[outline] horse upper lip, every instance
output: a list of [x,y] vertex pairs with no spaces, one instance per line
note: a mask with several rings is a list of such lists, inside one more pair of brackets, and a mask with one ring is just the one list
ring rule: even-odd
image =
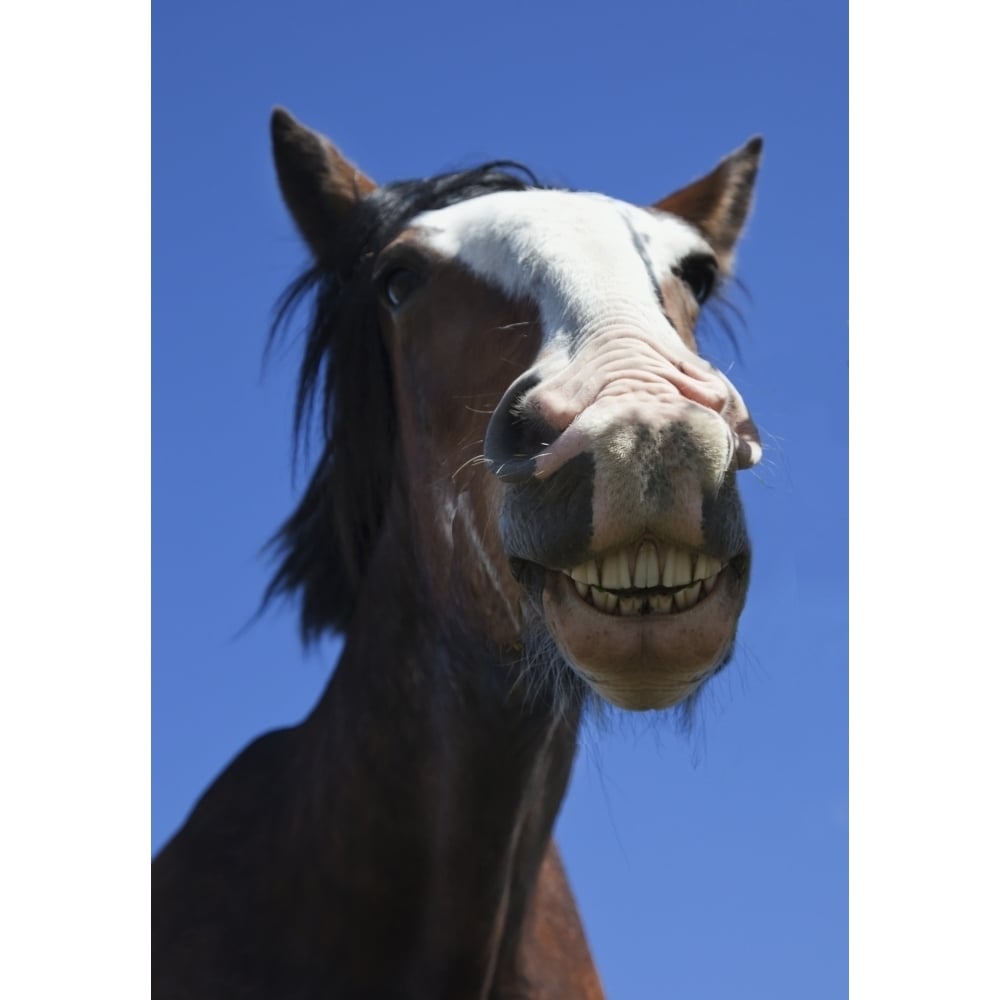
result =
[[628,591],[658,588],[673,592],[689,587],[696,581],[713,581],[728,563],[720,557],[701,551],[694,551],[662,541],[646,539],[638,543],[599,554],[589,560],[563,572],[579,583],[609,591]]

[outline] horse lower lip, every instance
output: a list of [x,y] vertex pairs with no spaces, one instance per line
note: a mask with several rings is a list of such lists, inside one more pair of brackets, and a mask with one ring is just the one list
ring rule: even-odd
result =
[[711,592],[687,608],[670,613],[643,613],[627,607],[625,614],[600,610],[576,593],[575,581],[562,571],[548,571],[545,575],[542,604],[547,628],[571,666],[605,699],[627,709],[663,708],[678,703],[696,690],[726,658],[731,648],[746,591],[746,580],[732,565],[722,572]]

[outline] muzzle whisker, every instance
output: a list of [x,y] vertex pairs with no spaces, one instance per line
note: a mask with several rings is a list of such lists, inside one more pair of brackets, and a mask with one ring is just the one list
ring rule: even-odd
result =
[[450,478],[454,481],[463,470],[472,465],[481,464],[489,465],[493,463],[482,454],[479,454],[472,457],[465,462],[454,471]]
[[511,323],[495,326],[492,331],[504,331],[532,325],[530,321],[518,321]]

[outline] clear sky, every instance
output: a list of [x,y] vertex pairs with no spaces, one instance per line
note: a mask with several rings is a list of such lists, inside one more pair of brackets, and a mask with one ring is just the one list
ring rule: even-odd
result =
[[170,838],[204,788],[252,737],[307,714],[328,678],[339,649],[334,641],[303,654],[293,608],[276,608],[245,630],[270,575],[259,549],[292,508],[304,477],[291,475],[291,414],[298,341],[292,340],[261,367],[272,304],[307,258],[279,199],[270,159],[267,122],[275,104],[326,134],[377,180],[401,179],[492,158],[519,159],[545,180],[648,204],[704,172],[754,133],[766,139],[756,204],[738,259],[739,352],[709,324],[706,351],[740,388],[762,433],[766,459],[741,479],[756,558],[735,659],[702,701],[694,734],[684,737],[660,717],[617,718],[606,731],[587,730],[556,832],[609,999],[832,1000],[847,993],[847,5],[723,1],[710,4],[466,4],[200,3],[172,0],[153,9],[153,850]]

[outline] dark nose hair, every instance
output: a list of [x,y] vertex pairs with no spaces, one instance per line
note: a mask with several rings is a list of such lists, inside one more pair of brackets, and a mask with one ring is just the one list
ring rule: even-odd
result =
[[487,428],[484,444],[484,454],[494,474],[504,482],[521,483],[531,479],[535,472],[536,456],[559,436],[559,432],[546,423],[537,411],[526,405],[526,397],[541,379],[537,372],[529,371],[516,380],[504,394],[494,411]]

